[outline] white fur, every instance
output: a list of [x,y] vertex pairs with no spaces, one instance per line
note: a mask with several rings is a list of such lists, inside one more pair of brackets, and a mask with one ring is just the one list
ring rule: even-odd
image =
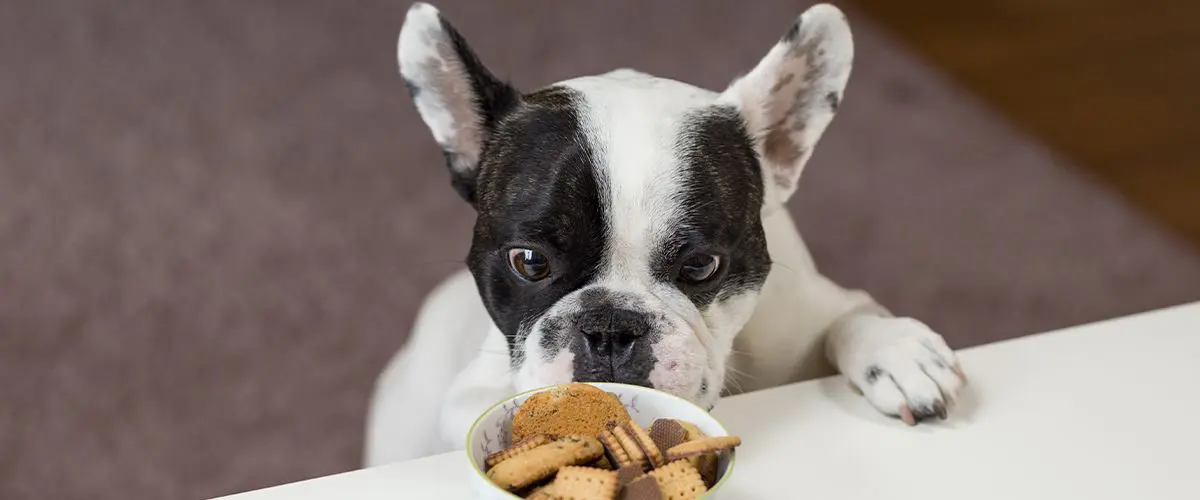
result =
[[[601,182],[609,192],[607,218],[613,245],[595,286],[631,295],[639,308],[660,313],[665,333],[652,347],[657,363],[649,377],[655,386],[711,405],[721,393],[755,390],[831,374],[839,368],[881,412],[904,417],[906,410],[952,398],[963,383],[952,370],[958,363],[941,338],[922,323],[906,318],[894,318],[865,292],[844,289],[819,273],[783,204],[794,190],[800,172],[835,111],[808,97],[835,92],[840,100],[854,51],[843,15],[831,6],[817,6],[804,13],[797,38],[774,46],[756,68],[721,94],[627,70],[563,82],[583,94],[587,102],[581,118],[604,171]],[[423,307],[410,341],[379,378],[368,421],[365,465],[372,466],[461,448],[471,422],[488,406],[520,390],[571,380],[571,353],[565,348],[547,363],[541,350],[542,319],[529,326],[520,347],[526,362],[512,371],[502,333],[491,323],[468,273],[462,270],[432,294]],[[787,162],[763,162],[767,189],[762,221],[773,266],[761,291],[732,297],[700,311],[676,288],[650,279],[650,251],[679,225],[680,209],[671,199],[679,191],[678,167],[671,146],[686,111],[716,103],[737,105],[756,138],[760,156],[768,156],[764,139],[776,129],[800,147]],[[439,99],[422,106],[418,97],[418,107],[437,137],[470,129],[437,109]],[[407,61],[438,61],[439,51],[402,32],[400,46],[402,72]],[[580,289],[558,301],[542,318],[579,311]],[[414,7],[405,24],[427,30],[437,18],[436,12]],[[802,76],[818,63],[824,71],[807,80]],[[701,379],[715,389],[698,398]],[[413,75],[422,76],[442,66],[425,65]],[[875,368],[888,376],[869,381],[867,373]],[[807,44],[808,52],[791,50],[795,44]]]
[[438,143],[446,150],[455,153],[455,163],[450,167],[460,172],[476,168],[483,144],[483,125],[474,118],[473,92],[467,82],[465,71],[455,56],[450,41],[442,27],[438,10],[429,4],[415,3],[408,12],[397,45],[397,57],[401,76],[423,90],[414,98],[416,107]]
[[[561,83],[586,96],[581,122],[593,144],[603,175],[600,182],[608,194],[606,214],[611,247],[596,286],[632,294],[640,299],[643,309],[665,313],[671,327],[657,330],[664,335],[652,348],[659,365],[650,373],[655,388],[694,399],[701,386],[699,374],[712,383],[724,377],[723,360],[728,357],[732,339],[741,325],[719,320],[729,314],[724,303],[718,303],[705,312],[725,328],[714,329],[701,312],[675,287],[663,284],[652,278],[649,266],[652,250],[680,228],[684,214],[675,200],[682,192],[681,166],[672,146],[683,124],[678,118],[689,111],[711,106],[718,95],[711,91],[623,68],[603,75],[578,78]],[[711,404],[719,394],[706,395],[702,404]],[[697,359],[719,360],[715,363],[698,364]]]
[[[714,375],[705,372],[712,369],[701,361],[709,358],[699,344],[693,341],[689,330],[674,330],[678,333],[668,335],[653,345],[652,349],[655,359],[667,360],[656,364],[649,374],[649,380],[655,388],[677,394],[696,394],[699,389],[699,379],[696,374],[702,374],[711,379]],[[708,404],[706,400],[700,404]]]
[[[952,399],[943,404],[951,404],[964,382],[954,371],[955,357],[942,338],[922,322],[909,318],[892,318],[867,315],[856,315],[845,319],[828,339],[828,353],[855,386],[859,388],[873,405],[884,414],[912,418],[904,415],[911,408],[930,406],[943,400],[944,395]],[[866,375],[873,366],[886,373],[874,382],[866,380]]]
[[548,362],[541,361],[547,356],[542,346],[544,331],[541,324],[545,318],[568,315],[579,311],[578,298],[583,290],[578,290],[566,296],[553,306],[530,328],[524,341],[517,345],[525,351],[525,361],[516,371],[514,388],[518,392],[540,387],[570,382],[573,376],[573,366],[574,354],[565,346]]
[[[820,4],[810,8],[799,18],[800,29],[797,37],[790,41],[782,40],[745,76],[736,80],[720,97],[720,102],[733,104],[741,109],[752,136],[756,137],[761,160],[769,171],[766,208],[773,208],[787,201],[796,188],[798,179],[817,142],[835,115],[835,111],[824,99],[831,94],[840,102],[850,75],[853,59],[853,38],[844,14],[837,8],[827,4]],[[767,143],[776,131],[791,141],[800,152],[796,157],[781,157],[773,152]]]

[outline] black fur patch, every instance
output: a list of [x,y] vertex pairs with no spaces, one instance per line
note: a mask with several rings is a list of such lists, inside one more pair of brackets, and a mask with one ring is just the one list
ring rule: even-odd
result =
[[[483,300],[493,320],[505,335],[512,353],[527,328],[564,296],[592,282],[603,259],[606,246],[606,229],[603,212],[601,184],[596,177],[595,157],[580,125],[577,107],[581,99],[573,90],[559,87],[552,87],[525,96],[518,107],[496,125],[496,131],[481,161],[477,202],[478,213],[472,246],[467,260]],[[507,261],[507,251],[513,247],[534,248],[550,260],[550,274],[546,279],[529,284],[512,274]],[[546,343],[571,337],[567,324],[545,325],[561,330],[561,335],[547,336]],[[566,346],[543,344],[548,349],[558,349]]]
[[790,43],[794,42],[799,35],[799,31],[802,23],[798,18],[785,34],[781,41],[786,43]]
[[840,102],[840,98],[836,92],[831,92],[826,95],[826,100],[831,110],[835,111],[838,109]]
[[[685,213],[675,237],[656,250],[650,262],[656,279],[675,284],[701,310],[719,298],[726,298],[745,291],[760,289],[767,276],[771,263],[761,222],[761,209],[764,195],[762,172],[744,123],[738,111],[731,107],[712,107],[687,117],[690,122],[677,139],[675,147],[683,163],[683,189],[678,200]],[[695,252],[719,255],[722,261],[716,274],[705,282],[694,284],[679,280],[680,264]]]
[[415,100],[419,96],[420,90],[409,78],[403,78],[403,82],[405,87],[411,98]]

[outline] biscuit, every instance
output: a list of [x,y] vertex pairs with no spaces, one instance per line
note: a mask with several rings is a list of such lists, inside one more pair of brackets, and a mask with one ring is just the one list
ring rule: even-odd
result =
[[519,441],[538,434],[597,436],[611,424],[618,424],[629,420],[630,416],[622,403],[613,395],[592,385],[581,383],[572,383],[559,386],[531,395],[518,409],[512,421],[512,441]]
[[685,441],[690,441],[702,438],[708,436],[693,423],[682,420],[675,419],[675,422],[679,424],[686,432]]
[[489,469],[499,463],[520,453],[525,452],[554,440],[554,437],[546,434],[539,434],[517,442],[505,449],[490,455],[485,459],[485,468]]
[[642,476],[623,487],[619,496],[619,500],[663,500],[663,496],[656,479],[650,476]]
[[699,473],[688,461],[680,461],[672,462],[665,466],[650,472],[649,475],[655,479],[661,492],[662,497],[669,500],[690,500],[699,498],[707,492],[707,488]]
[[646,457],[650,467],[655,468],[663,466],[667,463],[662,452],[657,446],[645,429],[640,426],[636,422],[631,420],[623,427],[634,440]]
[[626,465],[616,470],[619,485],[624,486],[645,475],[645,471],[638,465]]
[[[703,454],[694,456],[687,459],[700,473],[706,484],[711,487],[715,483],[718,469],[717,458],[716,454]],[[684,430],[686,434],[685,441],[692,441],[708,437],[698,426],[686,421],[677,419],[673,420],[681,426]],[[664,450],[671,448],[667,446]]]
[[557,500],[557,496],[553,492],[549,484],[535,488],[523,497],[528,500]]
[[574,500],[615,500],[619,486],[616,472],[592,468],[567,466],[560,469],[552,485],[553,495],[559,498]]
[[667,450],[667,460],[673,461],[711,453],[715,453],[737,447],[741,444],[740,438],[733,436],[722,436],[720,437],[705,437],[683,443],[673,447]]
[[657,448],[661,450],[666,450],[687,441],[688,432],[678,421],[671,419],[659,419],[653,422],[649,431],[649,435],[654,442]]
[[624,447],[619,441],[612,429],[601,432],[597,440],[602,444],[607,461],[615,467],[620,468],[629,466],[641,468],[640,463],[634,461],[630,455]]
[[703,454],[686,459],[700,474],[706,486],[711,488],[715,483],[717,478],[718,468],[718,458],[716,454]]
[[[646,455],[633,437],[627,431],[625,426],[616,426],[609,431],[615,436],[616,440],[624,450],[629,457],[631,463],[641,466],[645,468],[648,461]],[[619,465],[627,465],[623,463]]]
[[578,465],[594,461],[603,454],[603,447],[595,438],[588,436],[567,436],[558,440],[550,442],[515,455],[497,464],[486,473],[493,483],[509,491],[518,491],[552,476],[562,467]]
[[616,468],[607,458],[607,456],[601,456],[598,460],[589,465],[590,467],[608,470],[616,470]]

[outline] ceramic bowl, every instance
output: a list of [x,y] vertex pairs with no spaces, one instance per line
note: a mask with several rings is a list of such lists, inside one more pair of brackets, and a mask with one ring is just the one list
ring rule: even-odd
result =
[[[511,422],[519,406],[533,394],[551,389],[547,387],[522,393],[496,404],[478,418],[468,433],[465,449],[466,458],[469,463],[471,479],[479,498],[491,500],[509,500],[522,498],[496,486],[488,480],[483,468],[486,457],[511,445]],[[691,422],[709,436],[724,436],[729,434],[723,425],[703,409],[686,400],[670,394],[645,387],[612,383],[594,383],[590,384],[615,395],[623,404],[634,421],[647,428],[658,418],[673,418]],[[721,454],[718,464],[716,484],[704,498],[714,498],[719,488],[732,473],[736,455],[735,451]]]

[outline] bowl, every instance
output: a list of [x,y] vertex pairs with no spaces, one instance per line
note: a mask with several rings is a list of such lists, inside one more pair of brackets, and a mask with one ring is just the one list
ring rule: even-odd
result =
[[[509,500],[522,498],[492,484],[484,472],[484,463],[487,456],[511,445],[511,422],[519,406],[533,394],[551,389],[553,386],[524,392],[496,404],[483,413],[472,426],[467,436],[465,450],[471,472],[471,480],[480,499]],[[702,408],[682,398],[646,387],[614,383],[589,383],[592,385],[615,395],[626,408],[632,419],[647,429],[657,418],[670,418],[684,420],[692,423],[709,436],[728,436],[728,432],[722,424]],[[736,449],[719,455],[715,484],[704,498],[714,498],[716,492],[732,473],[736,455]]]

